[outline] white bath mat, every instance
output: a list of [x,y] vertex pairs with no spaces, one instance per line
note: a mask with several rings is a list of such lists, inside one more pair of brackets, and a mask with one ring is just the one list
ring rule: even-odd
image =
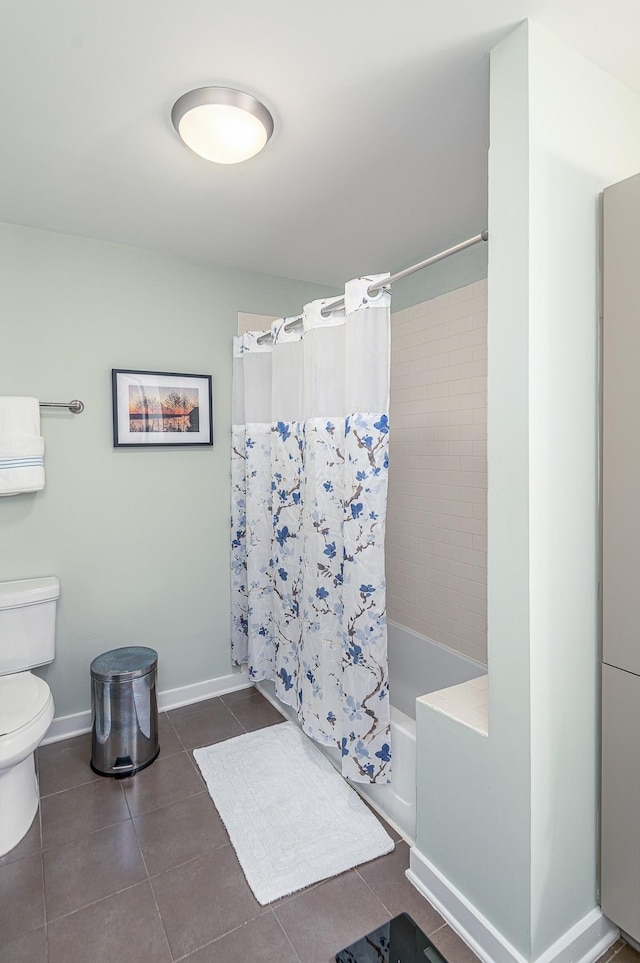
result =
[[258,902],[263,905],[391,851],[395,845],[375,816],[316,746],[292,722],[285,723],[239,736],[209,747],[197,749],[193,753],[205,780],[210,794],[226,827],[247,880]]

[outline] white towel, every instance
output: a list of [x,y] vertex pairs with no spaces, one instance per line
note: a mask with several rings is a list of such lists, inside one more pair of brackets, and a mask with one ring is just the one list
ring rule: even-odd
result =
[[44,463],[44,440],[40,435],[40,415],[38,399],[29,397],[0,397],[0,496],[11,495],[42,490],[45,484]]

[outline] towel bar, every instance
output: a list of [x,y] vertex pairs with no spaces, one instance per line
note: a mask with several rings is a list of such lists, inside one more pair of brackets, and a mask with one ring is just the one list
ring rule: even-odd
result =
[[68,403],[52,403],[40,402],[40,407],[63,408],[67,408],[75,414],[82,413],[85,407],[82,401],[75,399]]

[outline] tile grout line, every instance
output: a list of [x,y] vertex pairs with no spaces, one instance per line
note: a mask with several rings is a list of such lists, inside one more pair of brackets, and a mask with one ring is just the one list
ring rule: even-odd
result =
[[[40,854],[43,861],[42,867],[43,871],[43,889],[45,904],[45,930],[47,954],[48,959],[49,952],[48,931],[50,923],[56,923],[104,900],[138,886],[143,880],[125,887],[114,892],[75,909],[68,913],[63,914],[50,921],[48,920],[46,894],[46,887],[44,883],[44,860],[45,854],[54,852],[55,850],[74,843],[77,841],[123,824],[129,821],[133,824],[133,820],[131,815],[116,822],[73,837],[55,845],[45,848],[43,844],[42,828],[41,831],[41,840],[42,844]],[[125,804],[129,813],[128,805],[125,797]],[[146,866],[143,857],[143,865],[147,873]],[[120,785],[120,792],[125,796]],[[135,824],[133,828],[135,835]],[[72,789],[81,787],[71,787]]]
[[231,715],[235,720],[239,724],[243,730],[243,734],[247,734],[248,731],[244,725],[241,721],[235,714],[231,708],[225,704],[225,706]]
[[170,718],[169,713],[164,713],[167,719],[171,728],[183,750],[188,752],[185,745],[173,723]]
[[[44,912],[45,944],[46,958],[49,959],[48,923],[46,891],[44,872],[44,858],[43,835],[41,799],[39,795],[38,804],[38,817],[40,836],[40,853],[42,860],[43,890]],[[38,791],[39,789],[39,759],[36,752],[36,759],[38,782]]]
[[[44,920],[45,938],[45,944],[47,959],[49,955],[48,932],[47,896],[46,891],[44,865],[44,855],[41,849],[40,855],[41,863],[42,885]],[[40,805],[37,809],[40,810]],[[42,840],[42,834],[41,836],[41,842]]]
[[174,725],[168,712],[163,712],[159,715],[163,715],[177,739],[182,745],[182,741]]
[[[243,733],[247,733],[248,730],[246,728],[239,718],[237,717],[229,705],[227,705],[221,697],[219,697],[221,702],[225,707],[235,721],[240,725],[243,730]],[[239,700],[242,702],[243,700]]]
[[[130,807],[126,791],[121,787],[127,807],[131,819],[139,818],[153,812],[171,805],[178,800],[176,799],[171,802],[166,802],[138,813],[133,813]],[[191,764],[195,767],[195,763],[191,757],[193,750],[184,748],[180,751],[169,756],[165,756],[164,759],[171,759],[184,753]],[[186,799],[199,794],[203,791],[207,791],[204,782],[201,787],[197,790],[179,798],[180,799]],[[126,778],[119,781],[126,782]],[[199,775],[199,770],[195,770],[197,771]]]
[[[165,713],[175,734],[187,755],[191,764],[200,778],[202,778],[200,770],[193,756],[194,749],[203,748],[199,746],[188,748],[185,744],[178,731],[169,717],[169,712],[176,710],[170,710]],[[241,727],[245,733],[247,731],[241,721],[235,715],[227,704],[223,700],[221,696],[217,696],[207,701],[207,706],[201,706],[202,709],[212,708],[214,704],[219,703],[227,710],[232,717]],[[201,710],[195,709],[191,712],[184,713],[185,718]],[[206,791],[206,785],[203,780],[203,786]]]
[[292,949],[299,963],[302,963],[301,958],[297,951],[277,914],[272,908],[271,911],[276,921],[279,926]]
[[389,915],[389,919],[393,918],[394,914],[386,905],[383,901],[364,878],[358,871],[359,867],[353,867],[353,871],[369,890],[378,902]]
[[82,788],[88,785],[91,785],[99,781],[99,778],[93,778],[75,785],[44,794],[40,796],[40,800],[50,798],[72,790]]
[[[151,882],[166,874],[194,863],[203,858],[214,853],[218,853],[223,849],[232,845],[229,841],[219,846],[190,858],[161,871],[148,876],[149,882]],[[193,797],[184,797],[188,799]]]
[[[200,854],[186,861],[161,872],[151,875],[148,869],[135,824],[135,819],[147,815],[147,813],[143,813],[138,817],[131,816],[119,823],[113,824],[73,838],[65,843],[58,844],[60,847],[74,842],[78,839],[101,832],[114,826],[129,821],[132,823],[135,836],[146,875],[146,879],[141,880],[128,886],[123,887],[114,891],[106,896],[101,897],[60,916],[50,922],[55,924],[60,920],[68,918],[74,915],[100,903],[107,899],[132,889],[145,883],[149,883],[154,901],[163,929],[171,957],[173,960],[173,953],[170,946],[159,907],[156,898],[152,883],[152,880],[157,878],[165,873],[197,861],[204,855],[209,854]],[[229,841],[210,851],[212,853],[231,845]],[[45,925],[48,925],[45,911]],[[59,847],[51,847],[50,851]],[[149,811],[155,813],[158,809]],[[193,797],[183,797],[187,799]],[[44,851],[40,855],[44,856]],[[199,793],[193,795],[199,795]]]
[[91,901],[90,903],[80,906],[75,909],[61,915],[50,921],[50,925],[56,924],[63,920],[66,920],[73,916],[116,896],[131,890],[150,881],[143,879],[115,891],[107,895]]
[[[43,855],[61,847],[72,843],[80,839],[85,838],[94,834],[121,824],[131,819],[131,815],[129,815],[116,821],[85,832],[80,833],[67,839],[55,843],[51,845],[45,845],[43,840],[40,852]],[[129,811],[127,805],[127,813]]]
[[[246,734],[257,730],[248,730],[244,724],[233,711],[233,709],[224,702],[223,697],[219,697],[225,706],[244,731]],[[279,712],[282,718],[282,722],[288,721],[287,717],[275,706],[271,703],[254,687],[253,692],[258,693],[267,704],[270,705]],[[241,704],[247,700],[241,699],[237,701]],[[264,727],[258,727],[263,729]]]
[[226,931],[213,939],[197,947],[190,950],[185,954],[174,959],[174,963],[181,963],[202,950],[211,946],[225,938],[240,930],[247,925],[266,916],[270,910],[265,910],[258,915],[248,919]]
[[131,821],[138,848],[147,878],[147,883],[151,892],[157,914],[161,924],[165,940],[171,958],[173,961],[174,955],[168,937],[165,926],[152,883],[143,850],[138,833],[135,818],[131,815]]

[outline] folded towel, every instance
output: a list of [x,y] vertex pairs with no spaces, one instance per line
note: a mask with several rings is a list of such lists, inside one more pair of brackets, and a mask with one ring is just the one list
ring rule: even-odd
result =
[[44,438],[22,435],[15,435],[0,439],[0,496],[11,495],[42,490],[45,484],[44,461]]
[[0,496],[11,495],[42,490],[45,484],[44,465],[44,441],[40,434],[39,404],[35,398],[0,397]]
[[5,436],[10,435],[22,434],[36,436],[40,436],[40,412],[38,399],[30,397],[1,396],[0,401],[0,446]]

